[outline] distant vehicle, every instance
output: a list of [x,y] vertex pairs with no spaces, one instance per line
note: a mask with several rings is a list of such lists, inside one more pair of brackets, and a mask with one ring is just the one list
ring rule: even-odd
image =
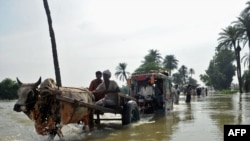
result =
[[[155,112],[155,111],[162,110],[162,111],[169,110],[173,109],[173,102],[171,92],[171,80],[167,72],[157,71],[149,71],[151,72],[139,73],[133,73],[129,79],[128,80],[128,86],[130,87],[129,91],[129,95],[135,98],[136,98],[140,113],[151,114]],[[142,89],[147,89],[146,86],[147,84],[153,88],[153,92],[149,90],[148,93],[144,94],[142,93]]]

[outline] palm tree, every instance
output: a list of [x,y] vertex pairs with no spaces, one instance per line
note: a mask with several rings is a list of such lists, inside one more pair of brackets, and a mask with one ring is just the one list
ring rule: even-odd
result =
[[[235,21],[236,24],[239,29],[239,30],[242,34],[242,38],[244,39],[243,43],[243,47],[248,41],[249,52],[247,56],[247,53],[241,60],[241,61],[245,60],[244,63],[244,67],[247,62],[248,64],[248,71],[250,71],[250,1],[246,2],[247,6],[241,13],[240,17],[238,17],[238,21]],[[245,81],[245,77],[244,79],[243,77],[244,83],[244,87],[246,91],[246,86],[250,85],[249,84],[249,81]],[[245,73],[247,73],[247,71],[244,72],[244,73],[244,77],[247,76]]]
[[149,52],[150,53],[143,58],[145,59],[144,63],[153,62],[160,65],[162,57],[161,56],[161,55],[158,50],[150,49]]
[[[243,42],[243,47],[248,41],[249,53],[250,56],[250,14],[245,14],[247,13],[243,14],[243,12],[239,18],[238,16],[238,21],[236,21],[232,22],[237,24],[235,25],[238,31],[236,32],[238,32],[238,36],[240,36]],[[250,71],[250,65],[249,63],[248,68]],[[250,63],[250,57],[248,57],[249,61]]]
[[147,72],[151,70],[159,70],[163,69],[161,65],[161,60],[162,58],[158,50],[156,50],[151,49],[149,50],[149,54],[148,54],[144,57],[144,61],[142,61],[142,64],[138,67],[140,68],[138,68],[134,71],[138,73],[141,72]]
[[[222,29],[223,31],[219,33],[220,37],[218,38],[219,44],[217,48],[218,51],[222,49],[230,49],[231,51],[232,47],[234,50],[236,62],[237,68],[237,74],[239,86],[239,90],[241,94],[242,92],[242,83],[241,70],[240,55],[240,51],[241,49],[239,45],[239,41],[241,40],[241,33],[236,26],[229,26],[224,29]],[[236,46],[236,42],[238,41],[238,46]]]
[[171,71],[178,68],[178,61],[175,57],[174,55],[166,55],[163,61],[163,64],[164,68],[168,70],[169,72],[170,77],[171,75]]
[[178,70],[182,77],[183,84],[186,84],[187,72],[188,69],[187,68],[185,65],[183,65],[178,69],[180,70]]
[[122,81],[126,80],[127,82],[127,76],[131,74],[130,73],[126,71],[127,64],[125,63],[119,63],[119,64],[116,68],[115,76],[120,80]]
[[195,72],[193,68],[190,68],[189,70],[190,78],[192,78],[192,75],[196,73]]
[[49,28],[50,37],[51,39],[52,49],[54,64],[55,74],[56,78],[56,82],[58,86],[62,86],[61,80],[60,71],[58,60],[57,50],[56,46],[56,42],[54,32],[52,25],[52,20],[50,14],[49,6],[47,0],[43,0],[45,10],[47,17]]
[[241,13],[241,15],[249,14],[250,10],[250,1],[246,2],[247,6]]
[[244,67],[249,65],[249,54],[248,53],[244,53],[246,54],[241,58],[241,62],[245,61],[244,62]]

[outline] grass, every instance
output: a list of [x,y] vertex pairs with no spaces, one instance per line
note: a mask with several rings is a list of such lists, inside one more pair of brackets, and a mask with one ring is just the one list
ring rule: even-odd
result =
[[238,92],[238,90],[230,90],[227,89],[219,91],[220,94],[234,94]]

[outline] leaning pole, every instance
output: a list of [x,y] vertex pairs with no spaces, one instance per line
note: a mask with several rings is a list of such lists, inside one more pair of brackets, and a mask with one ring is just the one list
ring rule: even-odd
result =
[[43,0],[45,10],[47,17],[49,29],[50,37],[51,39],[52,49],[54,64],[55,74],[56,78],[56,82],[59,87],[62,86],[61,80],[60,71],[58,60],[58,58],[56,44],[55,36],[54,31],[52,25],[52,21],[50,13],[49,6],[47,0]]

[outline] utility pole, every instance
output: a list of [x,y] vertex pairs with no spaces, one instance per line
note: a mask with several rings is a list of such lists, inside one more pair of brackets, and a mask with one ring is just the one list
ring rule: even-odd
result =
[[56,78],[56,82],[59,87],[62,86],[61,80],[60,71],[58,60],[57,50],[56,46],[56,42],[54,32],[52,25],[52,21],[50,13],[49,6],[47,0],[43,0],[45,10],[47,17],[49,28],[50,37],[51,39],[52,49],[54,64],[55,74]]

